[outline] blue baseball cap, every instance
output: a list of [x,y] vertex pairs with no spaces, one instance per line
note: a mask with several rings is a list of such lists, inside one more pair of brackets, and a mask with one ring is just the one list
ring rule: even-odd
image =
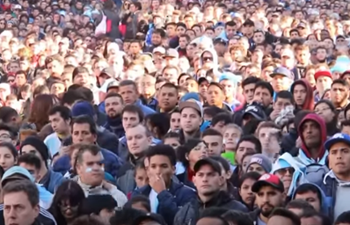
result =
[[329,150],[332,146],[333,145],[337,143],[342,142],[350,146],[350,136],[344,133],[338,133],[334,134],[331,138],[326,141],[324,145],[327,150]]

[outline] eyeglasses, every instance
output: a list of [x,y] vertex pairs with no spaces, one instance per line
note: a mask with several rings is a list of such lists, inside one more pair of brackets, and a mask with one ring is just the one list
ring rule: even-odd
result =
[[278,173],[283,176],[286,174],[287,174],[287,172],[291,175],[293,175],[295,171],[296,170],[292,167],[288,167],[290,168],[284,168],[277,170],[277,174]]
[[203,61],[206,61],[204,62],[209,61],[213,61],[213,58],[211,57],[203,57]]

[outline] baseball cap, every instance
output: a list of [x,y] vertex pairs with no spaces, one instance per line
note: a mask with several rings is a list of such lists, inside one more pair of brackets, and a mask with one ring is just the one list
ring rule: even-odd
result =
[[270,74],[270,78],[271,76],[272,78],[276,76],[277,75],[279,75],[290,78],[292,77],[291,71],[284,67],[278,67],[275,69],[274,70],[272,74]]
[[260,106],[256,104],[252,104],[252,105],[247,106],[244,112],[243,117],[243,119],[246,115],[250,115],[252,116],[256,119],[260,120],[264,120],[266,119],[266,115]]
[[114,76],[114,72],[113,68],[109,67],[108,68],[104,68],[100,73],[100,76],[104,74],[108,76],[109,78],[113,78]]
[[218,22],[214,25],[214,29],[221,26],[225,26],[226,25],[222,22]]
[[206,165],[210,165],[212,167],[214,171],[219,173],[220,176],[221,174],[221,168],[219,164],[217,162],[210,158],[204,158],[202,159],[201,159],[195,163],[194,168],[194,172],[197,173],[200,169],[202,166]]
[[7,179],[14,175],[21,175],[33,182],[34,182],[34,177],[30,174],[28,170],[22,167],[18,166],[13,166],[5,172],[1,180],[1,184],[2,183]]
[[304,22],[300,22],[297,26],[297,27],[306,28],[307,24]]
[[315,80],[317,81],[318,78],[323,76],[328,77],[332,79],[333,79],[332,76],[331,72],[327,70],[319,70],[321,71],[317,71],[314,75]]
[[291,49],[286,48],[286,49],[281,50],[281,57],[282,57],[286,56],[290,58],[293,57],[294,53]]
[[259,191],[261,187],[266,186],[271,186],[282,192],[284,192],[284,186],[282,182],[276,175],[268,174],[263,174],[258,181],[256,181],[252,187],[252,191],[256,193],[257,192]]
[[166,52],[165,48],[160,46],[153,49],[153,54],[158,53],[160,53],[164,55]]
[[177,50],[175,49],[169,49],[165,52],[167,53],[162,57],[166,58],[169,57],[174,58],[178,58],[179,56],[179,54]]
[[18,4],[17,4],[12,8],[15,9],[22,9],[22,6]]
[[116,80],[114,80],[108,84],[106,91],[109,92],[107,91],[113,88],[119,88],[119,82]]
[[341,142],[346,144],[350,146],[350,136],[344,133],[337,133],[335,134],[330,138],[326,141],[324,145],[327,150],[329,150],[333,144],[339,143]]
[[181,111],[185,108],[191,108],[197,111],[198,111],[199,114],[202,118],[203,116],[203,108],[199,101],[194,100],[191,100],[187,101],[181,101],[179,104],[179,110],[181,114]]
[[214,44],[221,44],[226,45],[227,43],[228,42],[224,39],[219,37],[214,40]]
[[262,154],[256,154],[252,156],[248,165],[247,168],[251,165],[253,164],[257,164],[260,165],[268,174],[272,169],[272,163],[270,159],[266,156]]

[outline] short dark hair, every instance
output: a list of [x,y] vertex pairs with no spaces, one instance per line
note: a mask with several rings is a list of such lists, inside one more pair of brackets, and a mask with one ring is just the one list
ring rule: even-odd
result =
[[204,115],[208,115],[212,117],[213,117],[218,114],[226,111],[224,111],[224,110],[216,106],[208,106],[210,107],[206,107],[204,110],[204,114],[203,112]]
[[294,104],[293,95],[290,91],[283,91],[285,90],[281,91],[277,93],[275,103],[279,98],[291,100],[289,101],[293,104]]
[[137,86],[135,82],[131,80],[124,80],[119,83],[119,87],[132,85],[135,89],[136,90],[137,90]]
[[259,88],[267,89],[269,92],[271,96],[273,96],[273,92],[274,93],[272,85],[268,82],[264,81],[261,81],[257,82],[255,86],[254,91],[254,93],[256,89]]
[[204,209],[200,215],[200,216],[198,220],[202,218],[216,218],[222,221],[222,225],[228,225],[228,222],[221,216],[224,214],[228,211],[228,209],[221,207],[209,207],[211,208]]
[[322,200],[322,196],[321,192],[314,184],[308,183],[304,183],[297,187],[296,191],[295,189],[294,197],[294,199],[297,194],[304,194],[308,192],[316,193],[318,198],[319,198],[320,202]]
[[305,212],[299,217],[302,218],[309,218],[316,217],[320,218],[322,222],[320,223],[323,225],[332,225],[332,223],[329,217],[327,216],[325,216],[319,213],[314,210],[305,210]]
[[230,222],[234,222],[235,224],[254,225],[254,223],[248,215],[247,217],[247,214],[240,211],[232,210],[230,210],[228,211],[221,216],[227,221]]
[[3,123],[7,123],[11,122],[13,117],[17,117],[18,116],[18,112],[14,109],[10,107],[6,106],[2,106],[0,109],[0,118]]
[[82,94],[76,90],[68,90],[68,91],[64,93],[61,99],[61,105],[67,104],[69,105],[73,105],[73,103],[79,100],[86,100],[83,94]]
[[142,123],[144,119],[144,115],[142,111],[138,106],[134,105],[126,105],[123,109],[121,113],[121,115],[122,117],[125,112],[134,113],[138,114],[139,119],[140,123]]
[[178,86],[175,85],[175,84],[167,82],[168,83],[163,84],[160,88],[161,91],[161,89],[166,87],[167,88],[172,88],[176,90],[176,93],[178,93]]
[[80,216],[73,220],[72,225],[82,225],[80,224],[89,225],[105,225],[105,223],[104,223],[97,218],[97,217],[89,215],[83,215],[81,216]]
[[247,78],[243,80],[241,85],[243,89],[246,85],[252,84],[256,84],[261,81],[261,79],[253,76],[249,77],[247,77]]
[[291,201],[286,205],[287,210],[288,209],[301,209],[303,212],[303,214],[305,210],[315,210],[312,205],[310,205],[307,201],[300,199],[295,199]]
[[350,225],[350,211],[346,211],[342,213],[336,218],[336,219],[334,223],[334,225],[337,225],[341,223],[349,223]]
[[346,83],[348,82],[343,79],[336,79],[334,80],[333,81],[331,87],[335,84],[339,84],[345,86],[345,87],[349,87],[348,83]]
[[17,135],[17,133],[13,130],[15,129],[5,124],[1,123],[0,124],[0,130],[6,131],[9,132],[11,139],[14,139]]
[[202,138],[206,136],[218,136],[223,137],[223,135],[218,131],[212,128],[209,128],[205,130],[202,134]]
[[243,135],[240,139],[237,144],[237,148],[238,148],[240,144],[244,141],[247,141],[253,143],[255,145],[256,153],[261,153],[262,149],[261,151],[262,147],[261,144],[258,138],[257,138],[253,135]]
[[300,218],[292,212],[284,208],[282,208],[278,207],[280,208],[275,208],[270,215],[269,218],[270,219],[274,216],[279,216],[290,219],[292,221],[293,225],[300,225],[301,223]]
[[34,169],[40,170],[41,168],[41,161],[37,155],[33,154],[25,154],[21,155],[18,159],[18,164],[19,166],[22,162],[23,163],[34,166],[36,168]]
[[117,98],[121,99],[122,104],[124,104],[124,102],[122,96],[120,94],[113,92],[111,92],[107,94],[105,98],[105,100],[111,97],[119,97]]
[[225,125],[231,123],[233,123],[232,118],[232,117],[229,113],[225,112],[221,112],[223,113],[219,113],[213,117],[211,122],[211,126],[215,126],[217,123],[223,121]]
[[83,144],[79,146],[78,152],[76,158],[76,163],[74,164],[80,164],[83,160],[83,155],[85,152],[89,152],[94,156],[101,152],[100,148],[96,145],[88,144]]
[[232,20],[230,21],[229,21],[225,24],[225,28],[228,26],[232,26],[230,27],[235,26],[236,26],[236,23]]
[[74,79],[78,74],[85,73],[89,74],[89,70],[85,67],[81,66],[76,67],[73,71],[72,76],[72,78],[73,82],[74,80]]
[[53,107],[49,112],[49,116],[53,115],[57,113],[59,113],[61,117],[65,120],[70,120],[72,118],[71,114],[71,110],[67,107],[65,106],[57,105]]
[[[16,180],[9,182],[8,181],[2,189],[2,195],[5,196],[6,196],[6,194],[14,193],[23,192],[27,195],[29,201],[32,207],[34,207],[38,206],[39,202],[39,194],[37,186],[32,182],[26,179],[22,179],[24,180]],[[3,203],[6,204],[6,202]]]
[[177,161],[175,150],[170,146],[169,145],[159,144],[160,145],[151,146],[146,152],[145,156],[150,160],[151,157],[158,155],[166,156],[169,160],[172,166],[175,166]]
[[163,141],[164,140],[168,138],[176,138],[180,140],[180,134],[177,132],[169,132],[163,137]]
[[79,116],[74,118],[72,124],[72,131],[73,129],[73,125],[76,124],[89,124],[90,130],[91,133],[95,135],[97,135],[97,128],[95,123],[92,117],[91,117],[87,115],[81,115]]
[[152,212],[151,211],[150,201],[149,198],[143,195],[137,195],[133,197],[124,205],[123,209],[124,208],[132,208],[132,205],[138,203],[140,203],[148,212]]
[[220,156],[211,156],[208,158],[210,158],[216,161],[224,168],[225,172],[227,172],[231,170],[231,168],[229,162],[227,160]]

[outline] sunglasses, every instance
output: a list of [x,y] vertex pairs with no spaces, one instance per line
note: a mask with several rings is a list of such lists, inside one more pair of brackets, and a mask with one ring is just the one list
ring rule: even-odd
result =
[[203,61],[213,61],[213,58],[211,57],[203,57]]

